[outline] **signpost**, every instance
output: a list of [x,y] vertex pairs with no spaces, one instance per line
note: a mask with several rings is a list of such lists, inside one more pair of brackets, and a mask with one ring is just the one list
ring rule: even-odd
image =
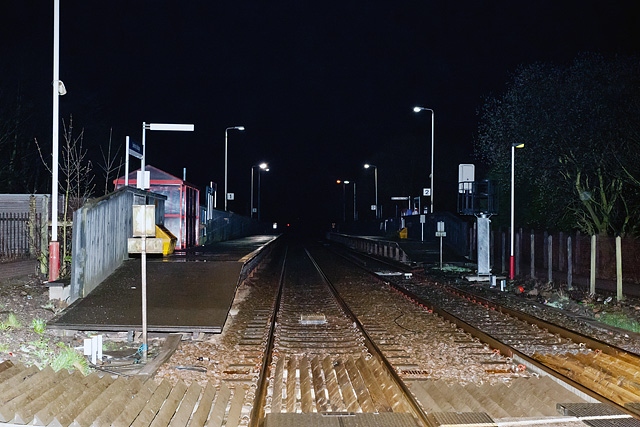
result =
[[148,351],[147,338],[147,299],[146,266],[146,253],[162,253],[162,240],[155,237],[155,205],[133,205],[133,237],[128,239],[128,253],[141,253],[142,318],[142,363],[146,363]]

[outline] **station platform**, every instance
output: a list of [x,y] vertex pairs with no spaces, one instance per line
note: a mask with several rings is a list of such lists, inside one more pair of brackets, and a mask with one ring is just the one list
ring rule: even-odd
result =
[[[213,244],[158,258],[148,256],[146,265],[147,299],[147,330],[154,332],[197,332],[220,333],[225,322],[239,283],[248,275],[258,259],[276,242],[277,236],[261,235]],[[49,327],[55,329],[110,331],[142,330],[141,259],[128,259],[112,274],[87,296],[76,301],[59,317],[50,322]]]

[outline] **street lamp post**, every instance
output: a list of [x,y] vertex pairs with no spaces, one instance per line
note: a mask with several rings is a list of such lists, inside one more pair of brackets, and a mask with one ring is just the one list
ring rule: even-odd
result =
[[58,279],[60,266],[59,251],[60,249],[57,235],[58,229],[58,191],[59,169],[59,95],[66,95],[66,89],[63,83],[59,78],[59,0],[54,0],[54,19],[53,50],[53,79],[52,84],[53,88],[52,140],[52,164],[51,168],[52,174],[51,215],[52,238],[49,244],[49,281],[53,281]]
[[370,164],[365,164],[364,167],[366,169],[370,168],[374,168],[374,179],[375,195],[376,215],[376,219],[380,218],[379,217],[378,210],[378,170],[377,166]]
[[257,206],[258,220],[260,220],[260,172],[264,170],[265,171],[269,171],[267,163],[260,163],[262,164],[252,166],[251,169],[251,207],[250,218],[253,218],[254,206],[253,207],[254,199],[254,168],[259,167],[258,174],[258,199]]
[[415,112],[426,111],[430,111],[432,120],[431,127],[431,162],[430,185],[430,213],[434,213],[434,131],[435,117],[435,113],[433,109],[417,106],[412,110]]
[[515,161],[515,148],[524,148],[524,143],[512,143],[511,148],[511,187],[510,226],[511,230],[510,237],[510,248],[509,271],[509,279],[513,280],[515,276],[514,242],[514,193]]
[[335,181],[338,184],[342,184],[343,192],[343,222],[346,222],[346,185],[350,183],[350,181],[346,180],[339,180],[339,179]]
[[243,131],[245,130],[244,126],[235,126],[233,127],[229,127],[225,129],[225,176],[224,207],[225,211],[227,211],[228,191],[228,180],[227,182],[228,174],[228,130],[236,130]]

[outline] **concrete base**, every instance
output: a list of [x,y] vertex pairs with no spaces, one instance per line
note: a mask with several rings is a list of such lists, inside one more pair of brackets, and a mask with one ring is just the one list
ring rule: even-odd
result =
[[491,276],[489,275],[477,275],[473,276],[466,276],[466,278],[468,281],[477,282],[489,282]]
[[49,290],[49,300],[55,300],[68,301],[70,297],[70,292],[71,288],[70,283],[67,279],[67,281],[56,281],[45,283]]

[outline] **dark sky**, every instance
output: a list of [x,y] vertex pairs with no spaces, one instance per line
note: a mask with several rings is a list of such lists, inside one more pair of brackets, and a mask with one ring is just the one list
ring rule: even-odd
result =
[[[472,143],[477,124],[476,112],[484,96],[499,94],[518,65],[541,61],[569,64],[579,52],[637,53],[640,46],[640,18],[634,1],[335,1],[115,1],[102,2],[61,0],[60,77],[69,92],[60,99],[60,118],[73,114],[75,125],[84,127],[86,144],[106,145],[112,127],[114,143],[124,145],[125,134],[140,140],[142,122],[195,123],[194,133],[147,132],[147,162],[179,177],[186,166],[188,180],[203,188],[211,180],[224,187],[224,128],[243,124],[246,132],[229,132],[229,191],[237,194],[229,209],[248,215],[251,165],[267,160],[272,170],[261,177],[263,218],[286,221],[296,218],[330,218],[341,212],[342,188],[334,183],[337,178],[356,180],[360,217],[372,216],[369,207],[373,202],[373,174],[361,167],[367,161],[379,167],[379,197],[386,214],[391,214],[390,196],[417,196],[429,183],[431,114],[411,112],[415,104],[435,110],[435,210],[455,210],[457,164],[473,162]],[[51,144],[51,106],[53,1],[13,0],[1,2],[0,72],[8,77],[4,84],[20,83],[40,113],[39,142]]]

